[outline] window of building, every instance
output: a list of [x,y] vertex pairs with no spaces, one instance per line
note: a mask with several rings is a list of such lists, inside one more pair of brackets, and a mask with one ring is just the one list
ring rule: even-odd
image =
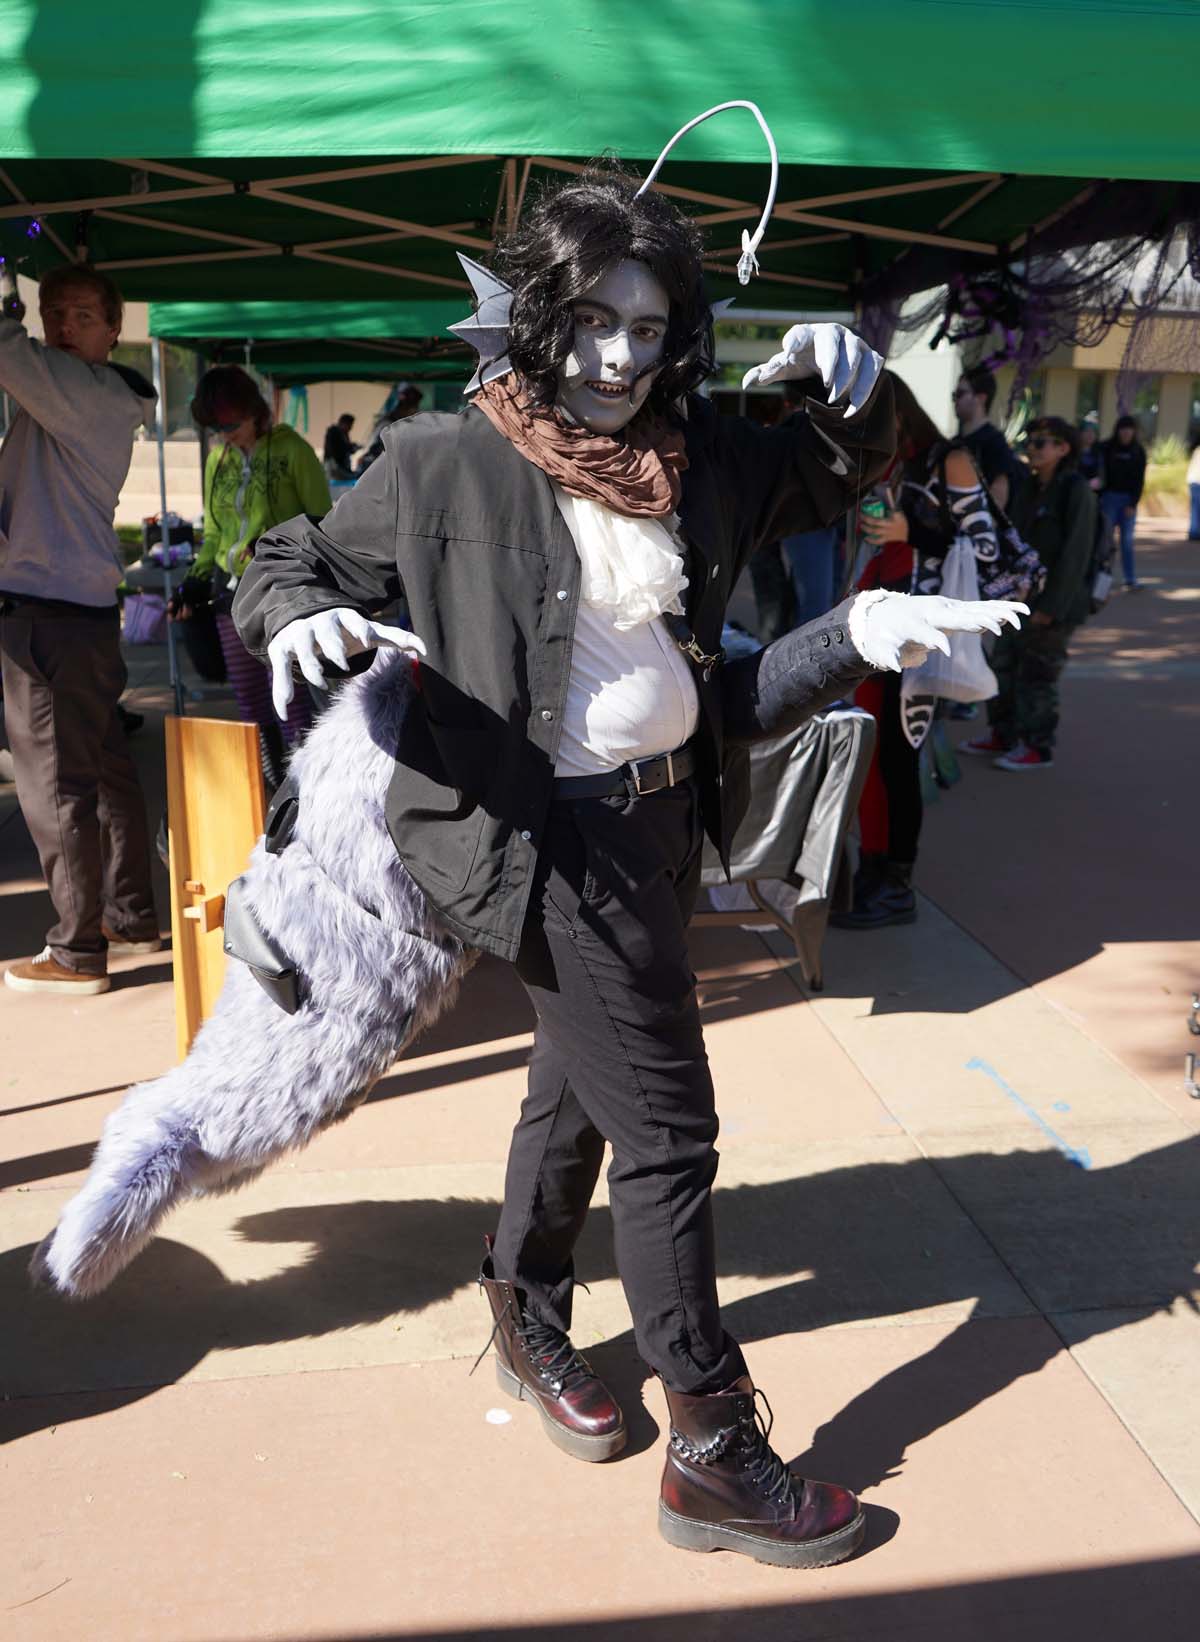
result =
[[1133,396],[1131,412],[1137,419],[1142,440],[1147,443],[1154,439],[1157,432],[1162,380],[1160,375],[1144,378]]
[[[194,438],[197,431],[190,412],[190,403],[195,391],[199,373],[199,358],[193,351],[165,343],[162,347],[167,415],[165,432],[167,438]],[[152,349],[149,343],[121,343],[112,350],[111,357],[113,361],[139,371],[148,381],[153,381]]]
[[1075,420],[1078,425],[1091,416],[1098,418],[1101,398],[1102,376],[1101,372],[1078,372],[1076,383]]
[[1191,387],[1189,411],[1189,440],[1200,436],[1200,378],[1194,378]]

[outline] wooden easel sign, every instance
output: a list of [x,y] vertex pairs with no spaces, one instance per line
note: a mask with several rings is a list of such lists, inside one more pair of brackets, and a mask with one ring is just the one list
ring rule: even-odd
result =
[[211,1013],[224,981],[225,959],[222,937],[225,891],[229,883],[246,869],[253,846],[263,831],[266,808],[257,725],[222,720],[167,716],[165,725],[174,989],[178,1054],[184,1058],[202,1021]]

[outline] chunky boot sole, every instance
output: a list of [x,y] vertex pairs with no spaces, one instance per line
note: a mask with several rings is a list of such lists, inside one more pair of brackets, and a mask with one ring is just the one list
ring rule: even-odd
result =
[[497,1384],[502,1391],[516,1400],[529,1402],[535,1406],[541,1418],[545,1432],[553,1444],[575,1458],[590,1462],[601,1462],[614,1456],[625,1448],[627,1441],[627,1429],[623,1423],[615,1432],[594,1435],[572,1432],[555,1421],[535,1394],[525,1386],[514,1373],[497,1360],[496,1367]]
[[679,1516],[660,1501],[659,1526],[661,1536],[674,1547],[699,1552],[729,1550],[748,1556],[759,1562],[784,1567],[814,1569],[833,1565],[848,1559],[861,1545],[865,1532],[865,1515],[861,1510],[852,1521],[833,1533],[816,1539],[790,1542],[771,1539],[738,1529]]

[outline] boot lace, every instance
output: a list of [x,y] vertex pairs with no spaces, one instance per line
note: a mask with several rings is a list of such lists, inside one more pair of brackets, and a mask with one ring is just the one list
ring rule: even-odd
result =
[[[765,1393],[755,1388],[754,1423],[743,1426],[743,1440],[745,1451],[744,1466],[748,1480],[775,1505],[796,1508],[799,1481],[769,1445],[769,1439],[773,1423],[773,1412]],[[765,1418],[757,1403],[759,1398],[767,1413]]]
[[[538,1375],[551,1385],[557,1396],[566,1387],[592,1375],[590,1367],[566,1335],[559,1330],[534,1318],[522,1316],[520,1310],[510,1301],[507,1309],[515,1323],[515,1331],[524,1344],[531,1363]],[[496,1317],[486,1343],[474,1362],[468,1376],[473,1375],[492,1346],[504,1320],[504,1313]]]
[[556,1388],[556,1393],[581,1379],[591,1378],[591,1371],[585,1360],[572,1344],[569,1337],[557,1329],[534,1318],[525,1318],[518,1331],[525,1345],[532,1364],[539,1375]]

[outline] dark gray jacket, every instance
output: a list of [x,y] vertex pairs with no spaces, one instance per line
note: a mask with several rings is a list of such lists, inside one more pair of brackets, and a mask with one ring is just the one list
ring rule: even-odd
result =
[[[233,614],[246,645],[259,656],[287,622],[341,605],[371,613],[404,592],[414,629],[428,649],[419,669],[426,712],[408,719],[389,796],[388,824],[400,856],[447,923],[472,944],[511,960],[516,954],[549,803],[580,588],[579,560],[546,475],[519,454],[478,410],[456,416],[418,415],[387,429],[384,455],[319,525],[301,516],[264,534],[238,591]],[[680,523],[689,552],[687,618],[705,652],[719,650],[725,608],[738,575],[756,548],[839,517],[889,461],[895,437],[890,387],[885,383],[854,418],[815,403],[786,428],[762,429],[742,419],[720,417],[705,400],[689,399]],[[870,671],[851,643],[844,606],[788,639],[788,690],[780,697],[778,670],[757,656],[697,677],[702,710],[697,742],[704,825],[724,860],[749,798],[746,755],[735,746],[810,715]]]

